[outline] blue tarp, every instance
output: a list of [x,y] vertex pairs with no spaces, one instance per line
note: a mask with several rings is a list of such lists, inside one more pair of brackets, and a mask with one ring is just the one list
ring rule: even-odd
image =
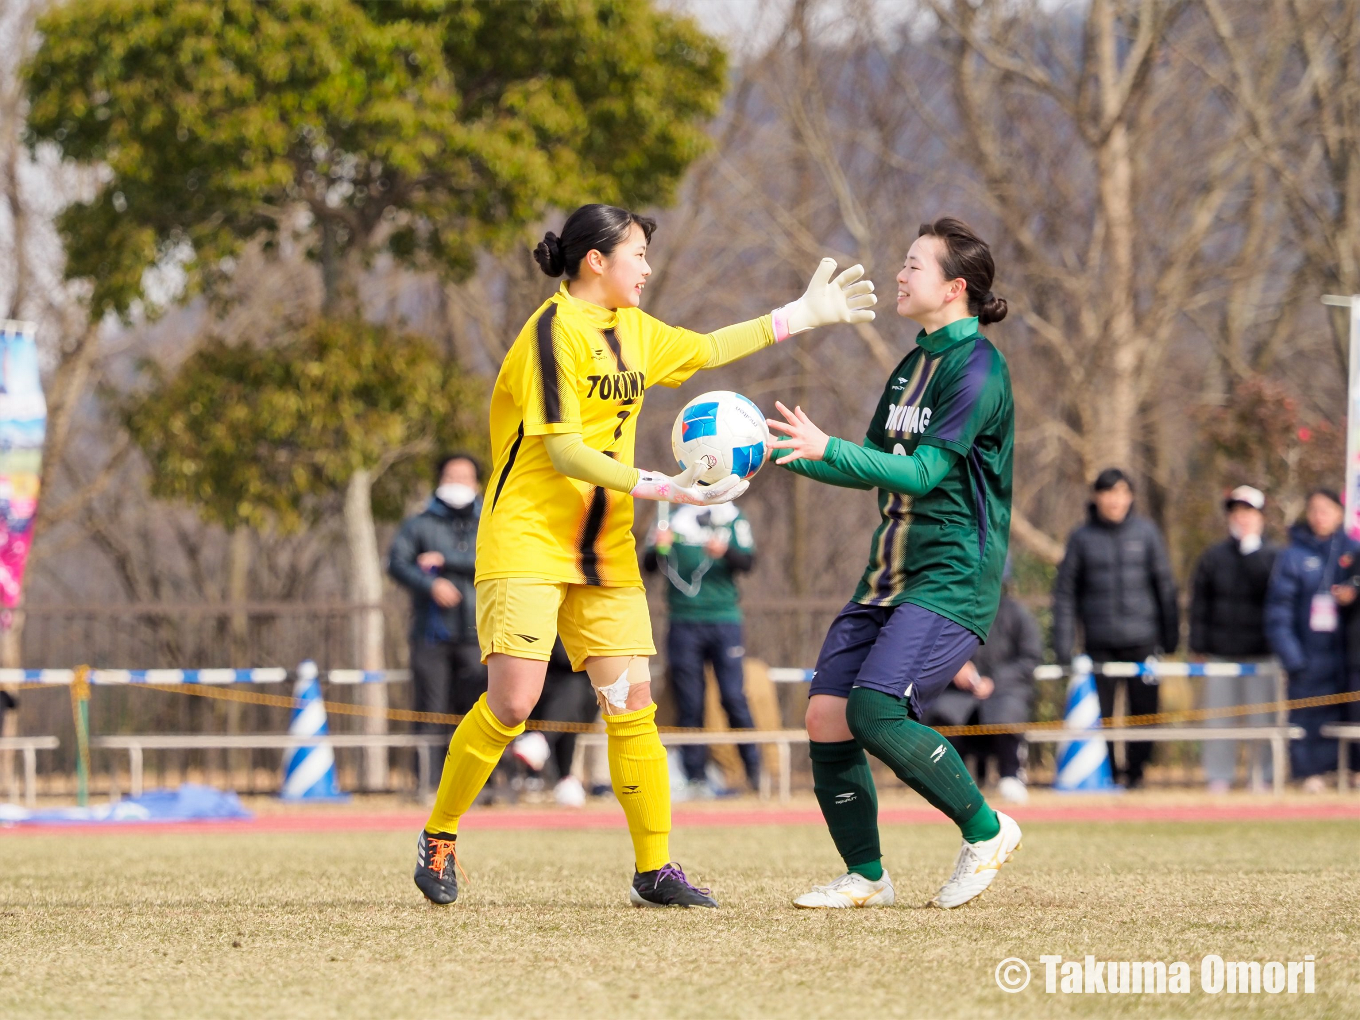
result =
[[147,791],[142,796],[83,808],[78,807],[32,811],[12,805],[0,805],[0,822],[35,823],[145,822],[251,818],[252,814],[242,806],[236,793],[194,784],[183,784],[177,790],[161,789]]

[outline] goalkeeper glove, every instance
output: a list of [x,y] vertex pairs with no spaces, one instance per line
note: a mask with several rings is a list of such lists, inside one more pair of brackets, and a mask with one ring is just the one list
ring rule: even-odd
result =
[[824,257],[802,297],[772,312],[776,342],[818,326],[835,323],[858,323],[872,321],[875,317],[872,307],[876,302],[872,281],[862,280],[865,271],[860,264],[849,267],[832,281],[831,276],[837,265],[834,259]]
[[741,496],[749,488],[749,481],[735,474],[731,474],[710,485],[701,485],[696,482],[697,475],[708,468],[706,464],[696,463],[677,476],[668,476],[658,472],[640,471],[639,480],[630,494],[635,498],[700,506],[710,506],[729,502]]

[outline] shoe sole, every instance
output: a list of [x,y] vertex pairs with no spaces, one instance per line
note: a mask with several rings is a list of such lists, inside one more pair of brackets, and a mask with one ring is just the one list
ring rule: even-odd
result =
[[854,903],[834,905],[815,904],[801,904],[794,900],[793,905],[796,909],[809,910],[869,909],[880,908],[889,908],[895,904],[892,902]]
[[416,886],[427,901],[436,906],[446,906],[451,905],[457,901],[458,897],[457,891],[451,899],[438,899],[431,895],[419,882],[415,882]]
[[[932,899],[925,906],[945,910],[956,910],[977,902],[989,889],[999,875],[1001,868],[998,867],[992,883],[967,900],[952,907],[946,907],[939,903],[937,899]],[[1007,854],[1001,865],[1003,867],[1010,862],[1013,857],[1022,847],[1022,842],[1018,842]]]
[[717,904],[690,904],[674,903],[668,904],[652,902],[643,898],[634,888],[630,887],[629,894],[630,903],[635,907],[642,908],[653,908],[668,909],[672,908],[685,909],[698,908],[717,909]]

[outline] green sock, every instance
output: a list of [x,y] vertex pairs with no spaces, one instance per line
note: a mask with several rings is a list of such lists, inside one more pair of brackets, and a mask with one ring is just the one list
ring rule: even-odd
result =
[[909,718],[905,700],[871,689],[856,687],[850,693],[847,708],[847,722],[861,745],[884,762],[907,784],[957,824],[969,842],[993,838],[1001,829],[995,813],[988,805],[960,757],[949,741],[934,730]]
[[850,871],[874,881],[881,879],[883,873],[879,840],[876,791],[868,761],[861,746],[854,740],[839,742],[809,742],[815,792],[835,845]]

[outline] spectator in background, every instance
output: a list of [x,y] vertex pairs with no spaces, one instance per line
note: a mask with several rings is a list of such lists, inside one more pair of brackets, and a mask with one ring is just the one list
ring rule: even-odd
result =
[[[661,570],[668,582],[669,628],[667,642],[668,665],[677,709],[677,726],[700,727],[704,726],[705,662],[712,665],[724,711],[732,728],[754,728],[744,689],[742,616],[735,576],[753,569],[755,549],[750,523],[732,502],[711,507],[677,506],[651,531],[644,549],[643,566],[649,572]],[[680,752],[691,795],[704,797],[709,791],[706,783],[707,745],[685,745]],[[759,788],[760,750],[752,743],[737,746],[752,788]]]
[[[487,688],[486,670],[482,664],[477,635],[474,579],[477,531],[481,508],[481,465],[472,455],[460,452],[447,455],[439,462],[434,493],[423,512],[404,521],[389,551],[388,573],[411,593],[413,609],[410,639],[410,661],[413,678],[413,709],[423,712],[465,714]],[[452,725],[416,723],[416,732],[452,734]]]
[[[555,642],[545,678],[543,692],[530,715],[531,720],[571,723],[593,723],[599,714],[598,700],[586,672],[573,671],[570,660],[559,637]],[[545,742],[549,760],[554,764],[555,781],[554,798],[561,806],[580,807],[585,803],[586,792],[581,782],[571,773],[576,744],[576,732],[546,731],[527,733],[515,743],[537,735]]]
[[[1333,593],[1341,607],[1346,649],[1346,678],[1345,691],[1352,693],[1360,693],[1360,558],[1352,558],[1342,582],[1333,588]],[[1341,716],[1344,721],[1355,723],[1360,722],[1360,700],[1341,704]],[[1352,742],[1350,750],[1348,765],[1352,771],[1360,772],[1360,742]]]
[[[1071,534],[1056,578],[1053,599],[1055,653],[1060,664],[1071,665],[1077,622],[1081,623],[1084,650],[1098,666],[1106,662],[1142,662],[1159,651],[1172,654],[1179,644],[1179,614],[1176,589],[1163,536],[1152,521],[1132,513],[1134,493],[1128,477],[1116,467],[1103,470],[1094,482],[1087,522]],[[1132,716],[1158,712],[1158,684],[1143,678],[1109,678],[1096,674],[1102,717],[1113,716],[1117,684],[1126,684],[1127,713]],[[1131,788],[1140,786],[1153,744],[1140,741],[1127,743],[1126,764],[1117,777]]]
[[[1016,724],[1030,721],[1035,689],[1034,671],[1043,659],[1042,630],[1032,614],[1009,594],[1009,563],[1003,581],[1003,597],[986,641],[931,706],[924,721],[929,725],[973,725]],[[974,757],[973,769],[980,785],[986,778],[988,757],[996,758],[999,773],[998,794],[1009,803],[1025,803],[1029,797],[1021,774],[1023,739],[1018,732],[992,735],[952,737],[948,738],[965,761]]]
[[[1190,607],[1190,651],[1214,661],[1267,664],[1270,652],[1264,628],[1265,599],[1278,549],[1264,539],[1264,494],[1252,486],[1240,485],[1229,493],[1224,502],[1229,537],[1205,550],[1195,568]],[[1254,676],[1204,678],[1204,707],[1221,708],[1273,701],[1276,693],[1274,678],[1265,670]],[[1238,741],[1205,741],[1203,752],[1204,773],[1210,791],[1222,794],[1232,787],[1236,774]],[[1208,719],[1208,726],[1271,725],[1273,712],[1244,716]],[[1263,781],[1271,780],[1270,748],[1256,741],[1247,745]]]
[[[1346,647],[1334,589],[1353,573],[1360,547],[1342,532],[1343,512],[1340,497],[1333,491],[1319,488],[1309,495],[1304,520],[1290,528],[1290,544],[1277,558],[1266,599],[1265,622],[1268,642],[1289,675],[1289,699],[1337,694],[1345,689]],[[1337,741],[1320,736],[1321,725],[1342,719],[1341,705],[1291,709],[1290,722],[1305,728],[1306,738],[1289,742],[1293,778],[1303,780],[1305,791],[1321,792],[1325,789],[1323,774],[1337,767]]]

